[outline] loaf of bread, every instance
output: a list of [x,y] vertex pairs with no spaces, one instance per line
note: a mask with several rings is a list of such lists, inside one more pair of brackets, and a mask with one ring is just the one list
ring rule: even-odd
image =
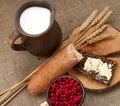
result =
[[44,91],[47,87],[51,80],[58,76],[65,74],[68,70],[72,68],[81,60],[82,60],[83,56],[74,48],[73,44],[70,44],[68,45],[62,49],[60,50],[54,55],[44,64],[40,67],[36,73],[34,74],[29,82],[27,89],[31,94],[35,94],[35,95],[40,93]]

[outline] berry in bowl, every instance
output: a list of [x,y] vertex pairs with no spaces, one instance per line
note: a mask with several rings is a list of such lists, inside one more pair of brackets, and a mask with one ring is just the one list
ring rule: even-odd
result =
[[85,93],[82,83],[77,79],[71,76],[65,75],[63,76],[61,76],[56,78],[52,81],[51,82],[48,87],[47,94],[47,101],[50,106],[81,106],[84,100]]

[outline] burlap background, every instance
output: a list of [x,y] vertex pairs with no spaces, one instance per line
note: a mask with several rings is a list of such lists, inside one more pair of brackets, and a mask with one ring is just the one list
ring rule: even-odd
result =
[[[27,52],[17,52],[10,49],[6,41],[6,39],[10,33],[14,30],[15,30],[14,20],[14,16],[18,7],[22,4],[28,0],[0,0],[0,91],[1,91],[11,86],[22,79],[23,78],[27,75],[34,69],[44,61],[45,59],[43,58],[39,61],[37,57],[31,55]],[[106,6],[110,6],[113,11],[113,15],[111,19],[110,18],[110,23],[117,27],[118,28],[120,28],[120,14],[119,16],[120,10],[120,0],[49,0],[55,5],[56,11],[56,19],[60,25],[62,30],[63,36],[63,38],[71,33],[74,28],[82,23],[85,18],[94,10],[97,9],[101,10],[102,9]],[[86,92],[86,96],[84,104],[84,106],[119,106],[120,104],[120,99],[119,101],[120,95],[120,84],[109,91],[108,92],[100,93],[96,93]],[[42,94],[38,96],[33,96],[29,94],[25,89],[24,91],[20,93],[17,97],[8,104],[8,106],[39,106],[45,99],[45,93]]]

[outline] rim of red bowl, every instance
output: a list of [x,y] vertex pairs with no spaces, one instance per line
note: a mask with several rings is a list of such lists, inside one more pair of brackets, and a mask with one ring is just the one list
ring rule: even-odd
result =
[[47,88],[47,90],[46,99],[49,106],[52,106],[49,101],[48,93],[49,95],[49,90],[53,82],[54,82],[60,78],[68,77],[72,78],[80,83],[81,89],[82,87],[83,94],[82,99],[79,105],[77,106],[81,106],[83,103],[85,99],[85,89],[81,81],[79,80],[75,77],[71,75],[61,75],[63,76],[59,76],[55,78],[51,81],[50,82]]

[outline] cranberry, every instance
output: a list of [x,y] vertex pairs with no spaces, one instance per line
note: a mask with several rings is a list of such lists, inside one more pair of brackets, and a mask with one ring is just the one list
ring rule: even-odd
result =
[[48,97],[48,99],[51,105],[54,106],[79,106],[80,102],[81,103],[83,96],[83,90],[79,82],[76,80],[70,77],[63,77],[59,78],[51,84],[51,85],[48,92],[49,92]]

